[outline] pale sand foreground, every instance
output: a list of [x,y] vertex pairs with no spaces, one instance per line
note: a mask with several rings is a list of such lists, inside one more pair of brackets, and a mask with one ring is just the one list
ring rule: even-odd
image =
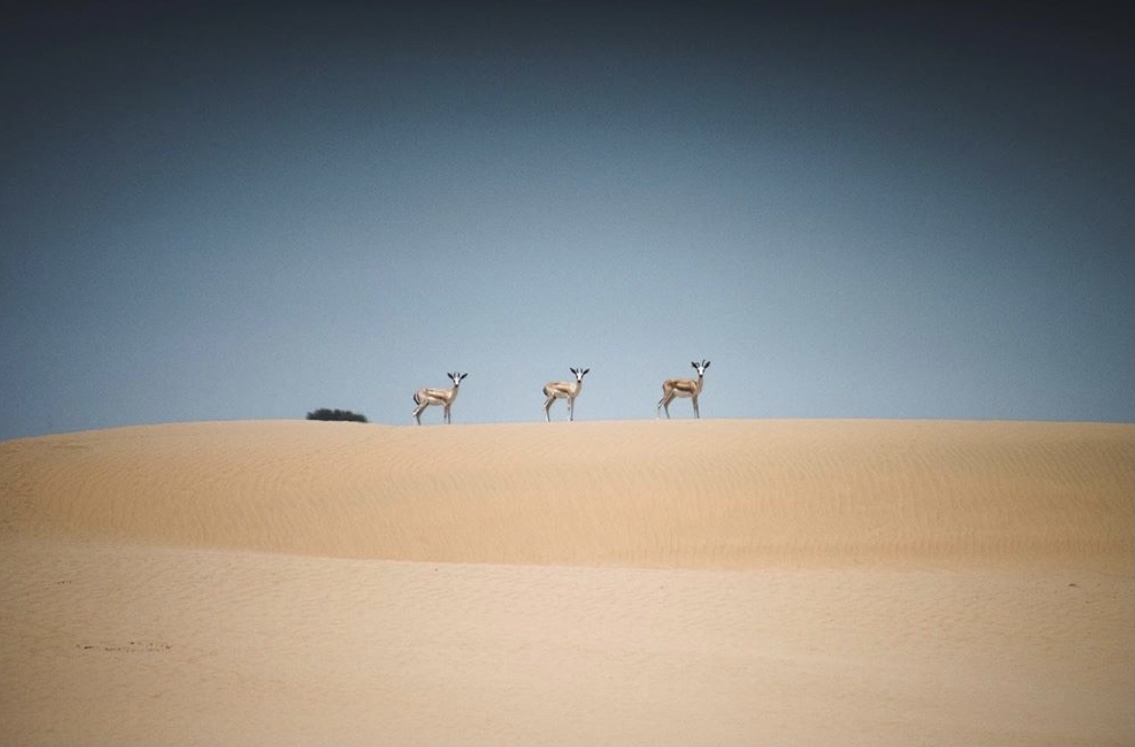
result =
[[[620,743],[655,744],[1132,744],[1135,735],[1135,425],[850,421],[646,421],[408,427],[309,422],[199,423],[118,429],[0,442],[0,743],[450,744]],[[439,453],[448,461],[443,472],[429,467]]]

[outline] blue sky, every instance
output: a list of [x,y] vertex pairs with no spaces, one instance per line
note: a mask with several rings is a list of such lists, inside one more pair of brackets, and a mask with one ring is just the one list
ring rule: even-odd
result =
[[[690,360],[711,359],[700,410],[711,418],[904,418],[1135,421],[1135,105],[1131,46],[1113,4],[985,9],[960,3],[899,5],[702,3],[272,3],[102,2],[33,4],[5,21],[3,33],[0,214],[0,438],[167,421],[300,418],[318,407],[350,409],[380,423],[410,424],[415,388],[447,385],[446,371],[467,372],[453,422],[542,421],[543,383],[591,367],[575,412],[579,420],[654,418],[662,378],[691,375]],[[690,417],[689,402],[677,402],[674,417]]]

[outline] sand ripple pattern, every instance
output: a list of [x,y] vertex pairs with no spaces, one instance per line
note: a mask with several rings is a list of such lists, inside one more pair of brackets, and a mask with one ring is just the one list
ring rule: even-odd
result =
[[1132,569],[1135,478],[1135,426],[1122,424],[923,421],[702,421],[462,425],[420,428],[300,421],[192,423],[129,427],[0,443],[0,538],[6,533],[119,539],[165,545],[224,548],[336,557],[451,562],[710,568],[756,567],[768,563],[868,563],[891,560],[1008,562],[1078,558],[1124,574]]

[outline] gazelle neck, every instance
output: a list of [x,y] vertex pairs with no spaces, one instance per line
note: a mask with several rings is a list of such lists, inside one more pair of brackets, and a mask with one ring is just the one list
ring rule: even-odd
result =
[[572,396],[578,395],[582,388],[583,379],[587,372],[586,370],[580,369],[579,370],[571,369],[575,377],[575,381],[570,384]]

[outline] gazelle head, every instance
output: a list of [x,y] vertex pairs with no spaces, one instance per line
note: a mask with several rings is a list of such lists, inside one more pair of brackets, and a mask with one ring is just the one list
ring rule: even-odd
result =
[[709,367],[711,362],[703,359],[700,364],[696,362],[691,362],[691,366],[696,369],[699,377],[703,376],[705,371]]
[[584,369],[570,368],[570,370],[576,377],[576,381],[582,384],[583,377],[589,372],[589,368]]
[[460,382],[469,374],[465,373],[460,373],[454,372],[447,374],[453,383],[454,388],[456,389],[460,386]]

